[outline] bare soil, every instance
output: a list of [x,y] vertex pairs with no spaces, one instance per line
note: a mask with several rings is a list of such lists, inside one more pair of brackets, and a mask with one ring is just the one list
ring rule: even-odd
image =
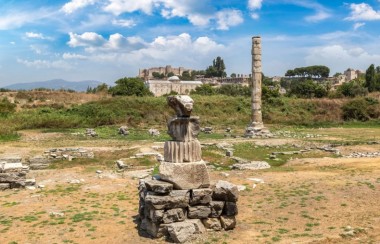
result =
[[[380,158],[304,158],[292,160],[282,167],[259,171],[210,171],[211,181],[225,180],[248,187],[239,194],[237,226],[233,231],[208,232],[192,243],[358,243],[380,243]],[[84,165],[56,170],[29,171],[28,177],[36,179],[37,184],[44,185],[43,189],[29,190],[8,190],[0,192],[0,243],[116,243],[165,243],[165,239],[155,240],[140,234],[137,228],[138,206],[138,181],[133,172],[118,172],[112,168],[107,168],[100,161],[96,164]],[[133,142],[129,141],[108,140],[100,143],[99,140],[73,141],[61,133],[41,133],[37,131],[24,131],[21,141],[0,144],[0,155],[20,155],[24,158],[41,153],[48,148],[76,146],[91,149],[99,153],[112,152],[139,148],[146,153],[155,143],[148,141]],[[340,147],[342,152],[361,151],[379,151],[379,145],[362,144],[355,146]],[[294,143],[294,139],[278,139],[256,140],[257,144],[280,145]],[[330,134],[337,138],[349,131],[339,129],[331,129]],[[118,160],[109,153],[108,160]],[[96,174],[96,169],[101,169],[104,173]],[[374,135],[368,131],[360,131],[364,134]],[[79,184],[68,183],[75,179]],[[352,235],[346,235],[351,228]],[[379,135],[379,130],[375,130],[375,134]]]

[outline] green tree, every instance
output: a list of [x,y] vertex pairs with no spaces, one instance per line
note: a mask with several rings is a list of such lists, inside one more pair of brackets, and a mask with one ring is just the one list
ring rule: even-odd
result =
[[176,75],[172,72],[169,72],[167,75],[168,78]]
[[221,94],[229,96],[247,96],[245,97],[251,96],[251,91],[249,87],[247,86],[243,86],[235,84],[229,84],[225,85],[220,86],[222,87],[216,89],[217,94]]
[[313,97],[321,98],[326,96],[327,95],[327,91],[325,87],[319,84],[316,84],[314,81],[310,80],[306,80],[304,81],[292,82],[291,85],[289,95],[294,95],[298,97],[307,98],[315,98]]
[[125,78],[118,79],[116,82],[115,80],[116,86],[110,88],[110,91],[113,96],[151,96],[153,95],[145,85],[143,80],[139,78],[129,78],[125,77]]
[[351,81],[343,83],[342,85],[338,87],[337,92],[339,94],[341,94],[347,97],[366,96],[368,93],[368,89],[362,86],[360,81],[356,79]]
[[230,76],[232,77],[230,78],[236,78],[236,73],[232,73]]
[[181,74],[183,75],[179,78],[182,80],[192,80],[192,77],[190,72],[189,71],[185,71]]
[[376,80],[376,73],[374,64],[371,64],[367,70],[366,69],[365,78],[365,87],[367,87],[369,92],[371,92],[375,91],[377,87]]
[[224,62],[222,58],[218,56],[217,58],[213,60],[213,64],[206,69],[206,77],[226,77],[226,73],[225,70],[226,68]]
[[207,95],[215,95],[216,93],[215,89],[210,85],[208,84],[203,84],[203,85],[196,87],[195,90],[191,91],[190,94]]
[[158,79],[162,79],[166,76],[162,73],[156,72],[153,72],[152,75],[154,78]]

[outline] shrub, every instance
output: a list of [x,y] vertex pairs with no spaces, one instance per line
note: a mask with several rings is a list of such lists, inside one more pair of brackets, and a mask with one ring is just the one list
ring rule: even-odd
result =
[[0,102],[0,116],[6,116],[10,114],[15,112],[16,108],[16,105],[10,102],[7,98],[3,98]]
[[359,98],[350,101],[346,103],[346,104],[342,106],[343,115],[343,119],[346,120],[353,120],[366,121],[372,118],[378,118],[379,116],[379,103],[376,99],[370,98]]

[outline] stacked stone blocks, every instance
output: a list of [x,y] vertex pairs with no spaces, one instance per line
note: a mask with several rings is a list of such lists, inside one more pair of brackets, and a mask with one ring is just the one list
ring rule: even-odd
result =
[[197,137],[200,131],[199,117],[190,116],[193,106],[193,100],[188,96],[169,96],[168,101],[169,106],[173,108],[177,115],[168,122],[168,132],[172,139],[164,144],[164,160],[159,167],[159,175],[149,181],[141,180],[139,186],[140,201],[139,212],[141,222],[140,229],[147,232],[153,238],[165,237],[175,242],[180,243],[188,241],[209,229],[217,231],[224,229],[229,230],[234,228],[236,223],[238,191],[237,186],[220,180],[215,186],[211,187],[206,165],[201,158],[201,147]]

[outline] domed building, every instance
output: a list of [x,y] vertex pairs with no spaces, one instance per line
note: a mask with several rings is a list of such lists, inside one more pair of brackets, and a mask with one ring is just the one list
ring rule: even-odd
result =
[[171,93],[171,92],[175,92],[181,95],[187,95],[191,92],[189,91],[195,90],[195,88],[203,84],[201,81],[181,81],[179,77],[177,76],[172,76],[165,80],[148,80],[147,79],[146,84],[150,91],[156,96],[160,96]]

